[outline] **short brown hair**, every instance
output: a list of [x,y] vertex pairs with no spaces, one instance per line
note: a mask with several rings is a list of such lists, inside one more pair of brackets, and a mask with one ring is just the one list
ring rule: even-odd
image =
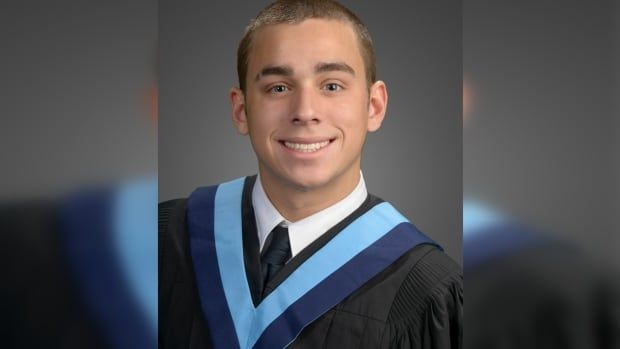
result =
[[333,0],[278,0],[264,8],[250,23],[246,28],[244,34],[237,51],[237,70],[240,89],[245,92],[248,60],[255,33],[261,28],[268,25],[283,24],[296,24],[308,19],[330,19],[342,21],[351,24],[358,38],[361,55],[364,62],[366,79],[369,86],[376,81],[376,64],[372,41],[367,28],[356,15],[344,6]]

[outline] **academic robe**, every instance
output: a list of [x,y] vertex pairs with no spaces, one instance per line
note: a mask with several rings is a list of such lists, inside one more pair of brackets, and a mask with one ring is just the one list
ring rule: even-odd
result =
[[598,348],[605,349],[620,348],[620,278],[613,266],[593,260],[577,245],[518,222],[478,203],[464,202],[463,227],[464,272],[467,279],[467,304],[464,318],[465,330],[464,348],[472,349],[515,348],[574,349]]
[[[462,326],[462,269],[429,239],[405,251],[343,299],[311,321],[307,322],[287,348],[461,348]],[[159,348],[213,348],[215,343],[222,343],[223,332],[214,335],[210,329],[226,321],[225,311],[220,317],[205,316],[205,305],[217,307],[217,293],[199,295],[215,282],[197,262],[191,234],[192,217],[188,218],[188,206],[192,205],[190,196],[189,204],[187,199],[170,200],[159,204]],[[251,306],[258,306],[267,301],[271,293],[279,292],[279,286],[311,260],[316,260],[330,245],[333,240],[361,219],[381,207],[384,201],[370,194],[358,209],[333,227],[290,260],[272,280],[263,288],[260,275],[260,254],[251,194],[256,175],[244,179],[240,207],[242,233],[244,276],[251,294]],[[343,278],[357,278],[355,273],[367,267],[362,264]],[[321,297],[312,300],[320,308]],[[295,327],[295,320],[282,325]],[[315,305],[310,303],[309,310]]]
[[80,189],[58,199],[34,200],[0,205],[0,221],[6,230],[0,245],[0,270],[4,283],[0,290],[0,348],[121,349],[156,348],[156,261],[155,212],[157,184],[153,178],[146,178],[120,184]]

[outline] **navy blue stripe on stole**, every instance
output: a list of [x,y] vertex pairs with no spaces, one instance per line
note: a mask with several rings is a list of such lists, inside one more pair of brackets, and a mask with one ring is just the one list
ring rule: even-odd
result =
[[86,189],[72,194],[61,202],[59,222],[65,257],[69,265],[72,281],[80,301],[93,321],[97,331],[101,333],[105,342],[114,348],[124,349],[137,348],[156,348],[156,333],[149,323],[140,305],[127,280],[126,271],[119,257],[118,246],[114,242],[117,228],[114,224],[119,192],[117,187]]
[[464,271],[468,272],[476,268],[481,267],[505,257],[512,255],[531,248],[551,246],[553,241],[548,237],[541,233],[531,228],[527,228],[513,221],[506,221],[504,222],[499,222],[483,227],[478,227],[476,232],[472,232],[464,236],[463,243],[463,261]]
[[268,326],[252,348],[259,349],[283,348],[292,342],[301,332],[303,328],[335,306],[414,247],[421,244],[432,244],[440,247],[429,238],[419,231],[410,222],[404,222],[399,224],[371,245],[362,251],[304,295],[294,303]]
[[213,344],[214,348],[228,348],[235,349],[240,348],[232,317],[230,312],[223,287],[217,258],[214,235],[214,210],[215,196],[218,186],[197,188],[188,199],[187,210],[187,219],[190,238],[191,255],[195,272],[195,277],[203,311]]

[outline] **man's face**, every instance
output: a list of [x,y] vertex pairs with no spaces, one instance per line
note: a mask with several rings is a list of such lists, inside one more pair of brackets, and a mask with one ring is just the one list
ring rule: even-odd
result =
[[256,33],[249,57],[245,95],[235,88],[231,93],[235,125],[240,133],[250,135],[252,145],[258,157],[261,176],[267,176],[305,190],[336,183],[347,178],[357,178],[360,166],[361,151],[367,131],[373,131],[379,128],[384,114],[387,97],[383,83],[379,81],[373,85],[369,94],[363,61],[356,36],[350,25],[341,21],[310,19],[297,24],[285,24],[271,25],[261,29]]

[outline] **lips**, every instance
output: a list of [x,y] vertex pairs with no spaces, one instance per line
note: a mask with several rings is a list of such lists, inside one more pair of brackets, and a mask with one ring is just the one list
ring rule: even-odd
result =
[[297,143],[285,141],[284,144],[287,148],[303,152],[314,152],[326,146],[330,143],[328,139],[327,141],[320,142],[307,144],[301,143]]
[[305,153],[312,153],[318,151],[323,148],[329,145],[334,139],[314,140],[295,139],[293,140],[281,140],[280,143],[287,148],[294,151]]

